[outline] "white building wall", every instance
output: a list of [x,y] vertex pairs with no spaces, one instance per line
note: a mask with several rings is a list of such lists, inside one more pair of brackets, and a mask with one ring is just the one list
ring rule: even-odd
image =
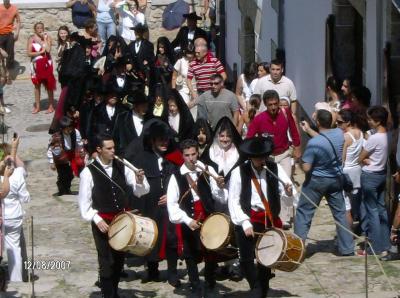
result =
[[284,8],[284,15],[285,19],[284,26],[284,46],[286,53],[286,74],[294,83],[296,87],[298,100],[309,115],[313,111],[315,102],[324,98],[325,94],[325,26],[328,15],[332,13],[332,4],[331,0],[302,0],[300,1],[285,1]]
[[229,74],[231,75],[230,71],[232,71],[234,63],[237,63],[239,68],[238,72],[240,71],[241,59],[239,53],[239,41],[238,39],[241,26],[241,13],[238,4],[238,0],[228,0],[226,6],[226,33],[225,37],[226,47],[226,62]]

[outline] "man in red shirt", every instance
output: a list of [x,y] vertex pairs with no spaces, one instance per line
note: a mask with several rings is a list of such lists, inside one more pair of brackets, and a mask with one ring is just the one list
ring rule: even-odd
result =
[[[220,61],[216,58],[211,55],[208,51],[207,42],[204,38],[197,38],[194,43],[195,47],[195,51],[196,59],[189,64],[187,79],[187,83],[192,99],[193,100],[197,98],[198,94],[202,94],[206,91],[211,90],[211,76],[217,73],[221,75],[224,81],[227,79],[226,73],[224,68]],[[192,78],[195,78],[196,82],[197,91],[194,90],[192,83]]]
[[[297,159],[301,157],[300,144],[300,136],[291,112],[289,108],[283,109],[279,109],[279,96],[277,92],[273,90],[266,90],[263,95],[263,102],[268,109],[256,116],[249,126],[247,138],[253,137],[257,135],[268,134],[273,137],[274,145],[273,156],[276,163],[280,164],[290,178],[292,169],[291,160],[292,155]],[[293,154],[291,148],[292,144],[294,147]],[[289,140],[288,133],[290,133],[291,141]]]
[[[10,0],[3,0],[3,5],[0,5],[0,47],[6,51],[8,56],[6,65],[7,71],[7,83],[11,85],[11,80],[9,76],[9,72],[14,61],[14,42],[18,39],[20,27],[20,19],[17,7],[10,4]],[[14,21],[15,23],[15,34],[13,33],[14,27]]]

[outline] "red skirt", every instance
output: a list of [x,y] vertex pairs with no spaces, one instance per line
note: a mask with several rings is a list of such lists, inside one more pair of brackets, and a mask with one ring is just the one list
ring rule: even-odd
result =
[[38,85],[43,84],[46,88],[48,90],[55,90],[56,88],[56,80],[53,73],[53,65],[51,60],[46,56],[43,57],[39,59],[38,59],[34,62],[34,72],[32,75],[31,79],[34,85]]

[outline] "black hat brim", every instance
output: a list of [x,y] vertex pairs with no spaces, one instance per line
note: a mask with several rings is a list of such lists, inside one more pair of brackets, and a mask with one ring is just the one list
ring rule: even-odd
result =
[[273,152],[274,146],[272,139],[269,137],[253,137],[255,138],[250,138],[243,141],[241,145],[239,146],[239,150],[245,155],[248,157],[267,157]]
[[183,14],[183,17],[187,19],[198,20],[202,20],[202,18],[196,14],[195,13],[191,13],[189,14]]

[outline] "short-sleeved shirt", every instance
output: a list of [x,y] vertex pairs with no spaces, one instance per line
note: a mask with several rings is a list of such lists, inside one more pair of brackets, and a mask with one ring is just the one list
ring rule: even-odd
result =
[[340,172],[338,167],[342,168],[342,154],[344,142],[344,135],[342,130],[338,128],[327,130],[322,133],[332,142],[332,143],[336,151],[337,159],[332,147],[328,141],[324,136],[318,135],[312,138],[308,143],[305,149],[304,153],[302,157],[303,162],[307,163],[312,165],[311,174],[315,176],[328,178],[338,176]]
[[371,164],[362,166],[362,170],[368,172],[377,172],[386,170],[386,165],[388,157],[388,138],[387,133],[374,133],[367,139],[363,147],[366,151],[370,154],[368,158]]
[[[72,5],[72,21],[75,26],[80,29],[83,29],[87,20],[93,18],[93,15],[90,9],[88,4],[83,4],[79,1],[78,1]],[[93,4],[92,0],[87,1]]]
[[225,116],[233,121],[233,114],[239,110],[239,106],[236,95],[232,92],[224,88],[220,92],[216,98],[210,91],[208,91],[199,96],[198,101],[199,109],[207,115],[198,115],[202,118],[207,118],[213,130],[214,129],[219,120]]
[[207,91],[211,89],[211,76],[215,74],[221,74],[225,72],[225,70],[219,59],[215,58],[211,54],[207,54],[206,59],[203,61],[195,60],[191,62],[190,61],[187,77],[189,80],[196,79],[196,85],[198,91],[203,92]]
[[[295,87],[293,82],[288,78],[284,76],[276,83],[273,82],[270,75],[268,75],[261,78],[259,78],[257,83],[254,88],[254,94],[260,94],[262,98],[265,91],[270,90],[274,90],[278,93],[280,98],[283,97],[288,97],[291,103],[292,102],[297,100],[297,95]],[[262,103],[260,107],[260,112],[266,109],[265,105]]]
[[18,14],[18,10],[16,6],[15,5],[11,5],[8,9],[3,6],[5,5],[0,5],[0,35],[10,34],[13,30],[13,23],[15,18]]

